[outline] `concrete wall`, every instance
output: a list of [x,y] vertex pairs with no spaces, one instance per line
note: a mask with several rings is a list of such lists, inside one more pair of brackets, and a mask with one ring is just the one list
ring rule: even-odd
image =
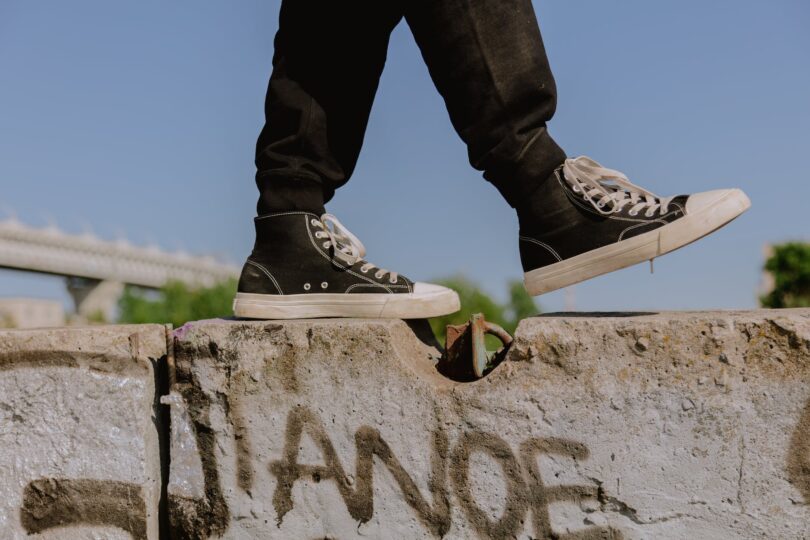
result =
[[481,381],[461,382],[449,379],[423,326],[396,321],[329,320],[276,322],[201,321],[171,332],[157,325],[0,332],[0,538],[88,539],[463,538],[647,539],[810,538],[810,309],[737,313],[690,313],[545,316],[524,320],[506,359]]
[[200,322],[175,331],[176,384],[172,388],[172,464],[168,490],[173,531],[187,538],[672,538],[810,538],[810,311],[739,313],[621,314],[610,316],[537,317],[522,322],[509,357],[484,379],[470,384],[449,380],[437,371],[437,352],[402,321]]
[[39,330],[0,331],[0,539],[37,538],[57,540],[100,539],[131,539],[140,540],[158,538],[158,510],[161,487],[161,467],[155,379],[167,352],[166,328],[156,325]]

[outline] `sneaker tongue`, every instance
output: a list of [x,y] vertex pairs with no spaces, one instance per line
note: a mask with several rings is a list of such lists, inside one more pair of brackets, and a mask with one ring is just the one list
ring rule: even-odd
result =
[[679,206],[681,210],[685,211],[686,205],[689,195],[679,195],[672,198],[669,203],[670,206],[675,205]]

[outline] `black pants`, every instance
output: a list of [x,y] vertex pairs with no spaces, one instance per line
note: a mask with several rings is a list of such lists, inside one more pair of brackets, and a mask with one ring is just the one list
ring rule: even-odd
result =
[[260,191],[259,214],[283,210],[319,210],[350,177],[358,158],[373,101],[386,58],[390,34],[403,16],[411,29],[436,86],[445,101],[453,125],[467,146],[471,165],[485,174],[513,207],[535,193],[566,156],[548,134],[546,124],[556,109],[556,91],[531,0],[283,0],[270,82],[266,100],[266,124],[256,145],[257,184]]

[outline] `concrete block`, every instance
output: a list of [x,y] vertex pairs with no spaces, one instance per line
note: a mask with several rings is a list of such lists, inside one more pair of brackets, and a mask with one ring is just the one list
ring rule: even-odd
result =
[[161,489],[161,474],[156,407],[156,371],[167,355],[167,329],[160,325],[145,325],[0,331],[0,537],[4,540],[30,537],[55,540],[122,539],[146,540],[158,538],[158,505]]
[[398,538],[718,539],[741,538],[810,538],[810,310],[779,311],[541,316],[522,321],[508,357],[484,379],[470,383],[451,381],[437,370],[438,353],[420,328],[400,321],[327,320],[275,322],[203,321],[175,330],[176,382],[166,402],[172,405],[171,473],[168,487],[170,514],[175,535],[185,538]]

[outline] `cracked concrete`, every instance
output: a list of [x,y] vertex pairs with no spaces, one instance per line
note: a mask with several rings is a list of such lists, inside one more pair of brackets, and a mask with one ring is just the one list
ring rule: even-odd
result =
[[401,321],[332,320],[273,322],[207,321],[191,324],[176,333],[177,380],[172,400],[173,458],[169,494],[174,529],[189,538],[531,538],[810,538],[810,310],[750,312],[546,315],[522,321],[507,359],[483,380],[467,384],[448,380],[435,369],[439,352]]
[[24,539],[35,533],[37,538],[72,540],[96,538],[145,540],[158,538],[158,500],[162,488],[156,410],[155,366],[166,356],[166,329],[159,325],[143,325],[37,330],[0,331],[0,539]]
[[[177,538],[397,538],[648,539],[809,538],[810,527],[810,309],[751,312],[545,315],[522,321],[506,359],[485,378],[469,384],[450,380],[437,370],[439,355],[420,323],[367,320],[263,321],[200,321],[177,329],[167,344],[165,327],[155,325],[0,332],[0,539],[126,539]],[[171,433],[160,429],[165,415],[171,417]]]

